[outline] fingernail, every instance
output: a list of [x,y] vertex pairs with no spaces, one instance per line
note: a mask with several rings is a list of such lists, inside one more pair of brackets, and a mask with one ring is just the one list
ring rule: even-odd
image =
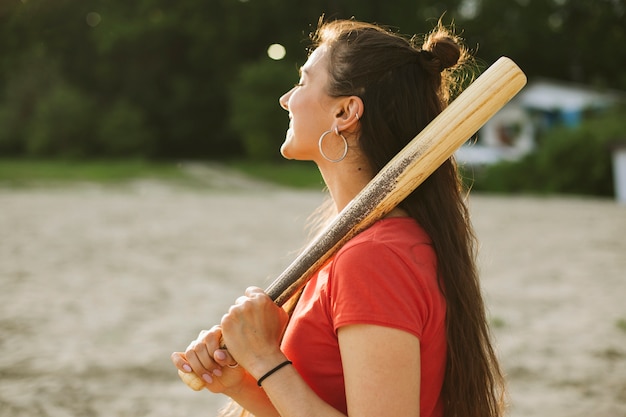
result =
[[214,355],[217,360],[224,360],[226,359],[226,355],[225,352],[221,351],[222,350],[217,350]]
[[202,377],[207,383],[212,383],[213,381],[212,377],[208,374],[203,374]]
[[184,364],[183,367],[184,371],[189,372],[193,371],[192,370],[192,369],[188,364]]
[[222,376],[222,371],[220,369],[216,369],[213,371],[213,375],[218,377]]

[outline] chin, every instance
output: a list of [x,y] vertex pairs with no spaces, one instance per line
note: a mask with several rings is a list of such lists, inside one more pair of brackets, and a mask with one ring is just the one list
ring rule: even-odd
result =
[[286,159],[291,160],[299,159],[298,156],[298,152],[296,148],[294,148],[294,145],[292,141],[288,136],[287,138],[283,143],[280,148],[280,152],[282,156]]
[[280,153],[284,159],[289,159],[287,160],[293,159],[289,154],[288,148],[284,142],[282,146],[281,144]]
[[280,152],[284,159],[291,160],[306,161],[311,160],[311,158],[301,153],[290,151],[289,147],[282,146],[280,150]]
[[303,149],[301,145],[296,144],[293,139],[293,136],[288,135],[283,143],[280,148],[280,152],[282,156],[286,159],[291,160],[308,161],[312,160],[309,150]]

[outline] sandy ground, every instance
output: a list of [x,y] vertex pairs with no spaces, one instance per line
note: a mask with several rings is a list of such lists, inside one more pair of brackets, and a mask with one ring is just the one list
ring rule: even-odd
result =
[[[184,349],[197,332],[216,323],[230,304],[248,285],[265,286],[289,264],[305,240],[302,230],[308,214],[322,201],[322,194],[216,181],[224,186],[197,190],[147,182],[112,188],[90,185],[0,190],[0,417],[77,416],[213,416],[224,400],[207,392],[193,392],[180,382],[168,358],[172,351]],[[626,208],[611,201],[570,198],[495,197],[475,195],[470,199],[473,217],[481,243],[481,269],[486,297],[502,362],[508,376],[512,417],[626,417]]]

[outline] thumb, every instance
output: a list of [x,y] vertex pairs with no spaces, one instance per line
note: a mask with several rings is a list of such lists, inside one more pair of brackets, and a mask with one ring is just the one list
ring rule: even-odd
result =
[[237,362],[230,354],[227,349],[216,349],[213,355],[214,360],[221,366],[225,366],[234,367],[238,366]]

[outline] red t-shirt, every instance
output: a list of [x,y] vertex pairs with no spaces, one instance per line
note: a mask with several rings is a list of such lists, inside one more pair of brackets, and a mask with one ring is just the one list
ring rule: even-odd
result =
[[437,260],[429,237],[413,219],[401,217],[381,220],[346,243],[337,253],[308,283],[288,325],[281,349],[293,362],[300,375],[322,399],[343,413],[347,413],[343,372],[337,336],[337,332],[340,327],[352,324],[371,324],[401,329],[414,335],[420,339],[421,370],[420,417],[440,417],[443,411],[440,393],[445,371],[446,351],[445,318],[446,304],[437,282]]

